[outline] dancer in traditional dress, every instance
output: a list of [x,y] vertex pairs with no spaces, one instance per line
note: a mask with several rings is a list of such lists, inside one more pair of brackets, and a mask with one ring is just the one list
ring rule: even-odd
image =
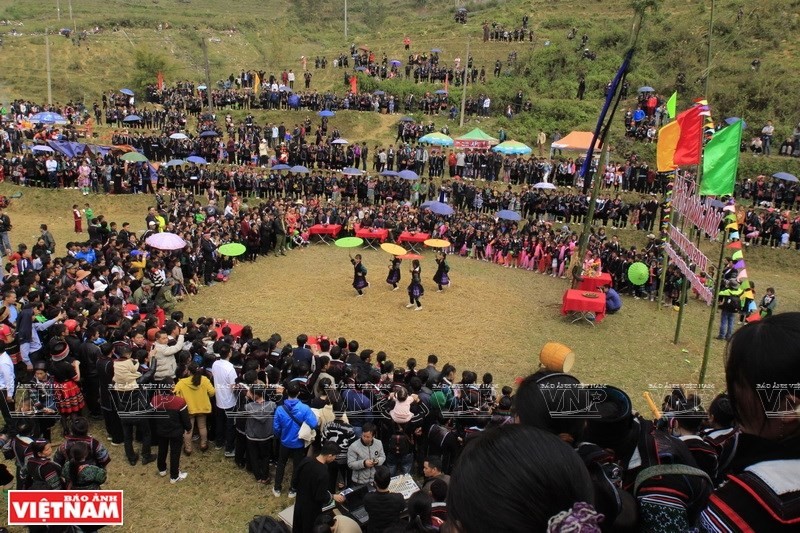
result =
[[350,261],[354,268],[354,277],[352,286],[357,292],[357,297],[363,296],[363,289],[369,286],[369,284],[366,279],[367,270],[362,263],[362,256],[358,253],[354,258],[350,255]]
[[401,276],[400,266],[402,261],[399,257],[395,256],[390,262],[389,267],[389,272],[387,277],[386,282],[392,286],[392,291],[398,290],[399,287],[398,284],[400,282]]
[[443,252],[439,252],[436,257],[437,269],[435,274],[432,280],[438,285],[438,292],[442,292],[444,286],[450,285],[449,274],[449,266],[446,260],[447,254]]
[[409,287],[408,285],[409,302],[406,306],[408,309],[416,306],[415,310],[420,311],[422,308],[419,298],[424,295],[424,289],[421,283],[421,267],[418,259],[414,259],[412,262],[412,269],[410,269],[412,278]]

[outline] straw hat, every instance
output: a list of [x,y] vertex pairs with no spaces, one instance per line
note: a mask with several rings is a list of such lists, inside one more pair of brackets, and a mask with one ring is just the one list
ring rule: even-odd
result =
[[76,275],[77,280],[80,281],[84,279],[91,274],[91,271],[83,270],[79,270]]

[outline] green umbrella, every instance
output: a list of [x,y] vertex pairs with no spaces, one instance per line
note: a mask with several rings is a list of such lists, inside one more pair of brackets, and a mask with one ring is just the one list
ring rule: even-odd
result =
[[335,246],[343,248],[350,248],[357,247],[363,244],[363,239],[356,237],[344,237],[335,241]]
[[143,155],[137,152],[128,152],[121,157],[122,160],[128,162],[145,162],[149,160]]
[[628,278],[633,285],[638,286],[642,285],[648,280],[649,276],[649,270],[646,264],[639,262],[631,264],[628,270]]
[[246,248],[243,244],[239,243],[229,243],[223,245],[218,248],[218,252],[222,255],[231,257],[235,257],[244,254],[246,250]]

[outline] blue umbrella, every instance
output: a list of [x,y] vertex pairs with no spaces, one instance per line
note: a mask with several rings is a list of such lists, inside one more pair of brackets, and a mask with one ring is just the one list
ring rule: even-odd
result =
[[280,86],[279,84],[278,90],[281,92],[285,92],[289,91],[289,87],[285,85],[281,84]]
[[442,95],[443,94],[448,94],[448,91],[443,89],[438,89],[440,90],[436,90],[435,93],[436,94]]
[[64,117],[57,113],[49,112],[41,112],[33,115],[30,119],[31,122],[36,123],[54,124],[57,123],[66,124],[67,121]]
[[272,170],[287,170],[291,168],[289,165],[283,164],[278,164],[271,167]]
[[448,205],[444,203],[440,202],[433,202],[426,207],[435,214],[448,216],[454,214],[454,209]]
[[288,103],[290,107],[295,108],[299,106],[300,101],[300,97],[296,94],[292,94],[287,100]]
[[345,175],[358,176],[362,176],[364,172],[359,169],[350,167],[344,167],[341,172]]
[[309,173],[309,169],[306,167],[301,165],[297,165],[290,168],[290,172],[295,173]]
[[799,181],[797,177],[789,173],[785,172],[779,172],[772,175],[774,178],[789,182],[797,182]]
[[645,114],[644,110],[640,109],[638,109],[634,111],[633,115],[633,119],[635,122],[639,122],[643,120],[645,118]]
[[747,125],[745,121],[739,117],[729,117],[724,120],[725,124],[731,125],[739,121],[743,122],[742,123],[742,129],[746,129]]
[[208,164],[206,160],[202,157],[194,155],[193,156],[189,156],[186,160],[189,162],[201,165]]
[[433,53],[441,53],[442,51],[441,49],[435,48],[430,51]]
[[199,90],[203,90],[207,89],[207,86],[205,85],[201,85],[197,86],[198,91]]
[[432,200],[428,200],[430,201],[423,202],[420,207],[425,208],[430,206],[432,204],[437,203],[439,202]]
[[494,214],[497,218],[507,220],[513,221],[517,221],[521,220],[521,215],[515,211],[509,210],[501,210]]
[[384,95],[385,93],[384,91],[380,90],[375,90],[373,93],[373,95],[378,95],[376,96]]
[[649,86],[643,86],[642,88],[641,86],[638,90],[639,93],[648,92],[655,92],[655,89]]
[[163,165],[167,167],[179,166],[183,165],[187,162],[181,159],[173,159],[169,161]]
[[127,115],[123,120],[123,122],[137,122],[143,120],[137,115]]
[[400,119],[401,122],[415,122],[415,118],[409,116],[405,116]]
[[419,177],[417,173],[413,171],[409,170],[403,170],[398,173],[398,177],[402,179],[409,180],[414,180],[419,179]]
[[130,96],[134,96],[134,91],[131,90],[126,88],[120,89],[120,93]]
[[359,66],[354,69],[355,71],[362,72],[367,70],[367,68],[362,66]]
[[200,135],[200,137],[215,137],[219,135],[216,131],[210,130],[205,130],[207,131],[203,131]]
[[400,60],[399,60],[394,59],[390,61],[390,65],[394,67],[400,66],[402,64]]
[[35,145],[30,149],[34,152],[44,152],[51,153],[55,151],[51,148],[51,147],[43,145]]
[[323,110],[317,113],[317,115],[321,117],[331,117],[335,116],[335,113],[333,111],[327,110]]
[[390,170],[385,170],[381,172],[380,171],[380,175],[385,176],[389,176],[394,177],[398,176],[398,173],[396,171]]

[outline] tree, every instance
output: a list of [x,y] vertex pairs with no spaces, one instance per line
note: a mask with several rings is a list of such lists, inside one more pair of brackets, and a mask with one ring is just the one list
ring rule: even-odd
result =
[[144,94],[147,86],[157,83],[157,73],[162,72],[166,78],[169,63],[164,56],[146,48],[139,48],[134,53],[134,67],[131,76],[131,84],[134,88],[137,94]]

